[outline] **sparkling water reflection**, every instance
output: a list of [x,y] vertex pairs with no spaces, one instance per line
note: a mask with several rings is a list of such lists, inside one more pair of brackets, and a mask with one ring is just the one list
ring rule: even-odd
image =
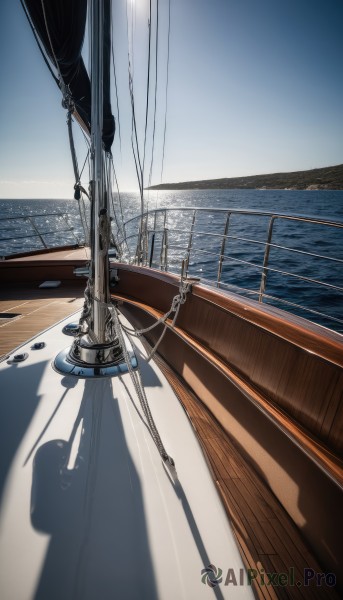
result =
[[[153,266],[158,267],[163,253],[163,244],[168,240],[168,270],[180,272],[181,263],[188,255],[187,249],[191,246],[188,265],[189,274],[209,280],[216,279],[218,271],[218,260],[222,252],[222,235],[225,230],[228,209],[244,209],[274,212],[304,214],[343,222],[343,192],[339,191],[223,190],[172,191],[145,193],[149,210],[164,207],[202,207],[226,209],[224,213],[197,213],[193,224],[194,211],[170,211],[167,216],[162,212],[149,216],[146,228],[157,233],[150,235],[145,251]],[[289,304],[289,308],[303,316],[310,316],[290,305],[300,304],[312,310],[329,314],[342,321],[342,294],[336,287],[343,287],[343,273],[342,264],[327,260],[327,256],[343,260],[342,230],[337,230],[319,225],[276,220],[273,229],[273,245],[270,251],[267,284],[268,301],[278,305],[278,301],[272,299],[282,296]],[[225,284],[251,290],[258,295],[269,222],[269,217],[254,218],[249,215],[231,214],[224,251],[221,280]],[[7,217],[42,214],[36,223],[47,233],[44,239],[48,245],[57,246],[63,241],[69,243],[75,243],[74,233],[62,231],[65,225],[60,218],[43,216],[50,212],[66,213],[74,227],[74,232],[82,241],[83,233],[77,202],[73,200],[16,200],[12,201],[0,201],[1,217]],[[0,255],[39,248],[41,244],[38,238],[22,239],[23,232],[17,221],[2,221],[0,235]],[[132,193],[122,193],[120,199],[125,221],[138,214],[140,207],[139,195]],[[137,241],[137,220],[126,225],[130,257],[134,257]],[[309,318],[326,326],[343,331],[343,326],[312,313]],[[113,222],[114,233],[120,225],[120,205],[118,196],[114,196],[113,205],[117,215]],[[316,286],[312,282],[298,279],[288,273],[324,282],[332,287]],[[287,250],[289,247],[310,253],[305,255]],[[33,229],[26,223],[26,233]]]

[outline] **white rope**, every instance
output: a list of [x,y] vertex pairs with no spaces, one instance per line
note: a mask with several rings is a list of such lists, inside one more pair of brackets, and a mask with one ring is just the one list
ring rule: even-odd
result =
[[157,326],[164,322],[165,326],[160,337],[152,350],[148,356],[147,361],[151,360],[163,338],[167,329],[166,319],[174,312],[174,317],[172,323],[172,327],[174,326],[181,306],[185,302],[192,283],[181,278],[179,289],[179,293],[172,300],[171,308],[151,326],[137,331],[126,326],[120,321],[118,308],[109,303],[101,302],[98,298],[94,297],[95,301],[108,308],[110,318],[107,325],[112,325],[116,336],[122,349],[124,360],[126,364],[136,393],[152,437],[157,448],[165,464],[172,476],[174,481],[177,476],[174,462],[167,452],[162,441],[151,412],[143,384],[139,367],[136,369],[132,368],[131,358],[128,352],[124,338],[123,331],[126,333],[132,343],[132,337],[139,337],[145,333],[152,330]]
[[109,305],[108,307],[112,317],[116,334],[123,352],[124,359],[127,365],[130,376],[135,390],[143,411],[146,421],[155,444],[163,460],[175,476],[176,474],[174,461],[167,452],[162,441],[151,412],[145,390],[143,385],[139,368],[133,369],[131,361],[126,345],[122,330],[122,326],[119,320],[117,310],[113,305]]
[[[132,367],[131,358],[127,349],[123,333],[124,331],[132,343],[132,337],[138,337],[152,330],[159,325],[164,323],[164,328],[159,338],[146,360],[150,361],[161,342],[167,330],[167,320],[173,312],[172,328],[174,326],[178,316],[181,305],[185,303],[189,291],[191,287],[191,281],[185,281],[181,276],[179,288],[179,292],[172,300],[171,308],[152,325],[147,328],[139,330],[132,329],[126,326],[120,321],[118,308],[109,303],[100,301],[100,299],[94,297],[94,301],[108,308],[109,317],[106,322],[106,327],[113,330],[108,332],[109,338],[113,340],[113,333],[117,339],[122,350],[124,360],[127,366],[136,394],[138,398],[150,432],[156,446],[163,460],[165,465],[174,481],[177,479],[177,475],[174,462],[166,450],[162,441],[151,412],[143,384],[139,367],[135,369]],[[91,290],[89,286],[88,295],[85,293],[85,304],[83,314],[80,322],[87,320],[87,314],[89,310],[89,303]],[[106,239],[106,228],[104,228],[103,234]]]
[[165,335],[168,326],[166,322],[172,313],[175,313],[173,319],[171,326],[174,327],[176,321],[178,316],[181,305],[185,303],[187,295],[192,284],[181,278],[179,290],[179,294],[173,297],[172,304],[168,312],[155,321],[152,325],[146,328],[138,330],[132,329],[126,326],[120,321],[118,313],[117,313],[119,322],[123,330],[130,336],[139,338],[144,334],[149,332],[159,325],[164,324],[164,328],[160,336],[155,345],[147,357],[147,361],[149,362],[156,352]]

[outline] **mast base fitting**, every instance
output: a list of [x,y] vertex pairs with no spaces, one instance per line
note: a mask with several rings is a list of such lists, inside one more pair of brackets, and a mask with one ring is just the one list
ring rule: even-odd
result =
[[[75,341],[72,346],[61,351],[56,357],[53,363],[53,368],[58,372],[64,375],[73,375],[82,378],[91,378],[112,377],[127,373],[129,369],[124,359],[121,347],[117,339],[105,344],[95,344],[87,336]],[[131,366],[134,370],[138,365],[136,357],[132,349],[131,345],[127,342],[127,351],[131,362]]]

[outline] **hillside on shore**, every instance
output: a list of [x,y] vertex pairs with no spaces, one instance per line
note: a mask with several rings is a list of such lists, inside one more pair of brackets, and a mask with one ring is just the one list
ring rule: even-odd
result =
[[340,165],[297,172],[279,173],[230,178],[172,183],[168,183],[152,186],[146,189],[155,190],[176,190],[199,189],[281,189],[304,190],[343,190],[343,164]]

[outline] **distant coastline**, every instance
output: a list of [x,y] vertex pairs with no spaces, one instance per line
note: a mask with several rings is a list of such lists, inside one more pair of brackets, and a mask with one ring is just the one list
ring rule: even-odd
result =
[[155,190],[177,190],[200,189],[279,189],[302,190],[343,190],[343,164],[334,166],[309,170],[284,173],[278,173],[240,177],[194,181],[190,181],[174,183],[168,183],[152,186],[146,189]]

